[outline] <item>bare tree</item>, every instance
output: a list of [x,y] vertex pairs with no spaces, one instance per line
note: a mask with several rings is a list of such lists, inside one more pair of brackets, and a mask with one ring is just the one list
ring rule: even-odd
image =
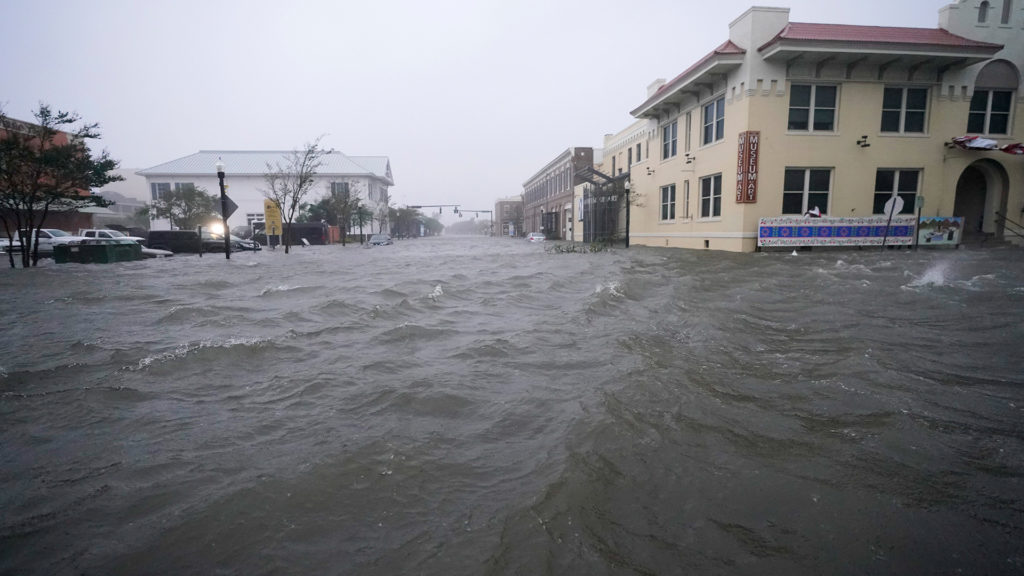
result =
[[303,150],[294,150],[283,158],[283,162],[266,163],[267,171],[263,176],[267,187],[262,191],[265,197],[275,203],[281,213],[285,231],[284,235],[285,254],[289,253],[291,241],[290,229],[300,205],[313,186],[318,169],[325,163],[325,156],[331,152],[323,148],[320,143],[323,136],[319,136],[311,143],[307,143]]

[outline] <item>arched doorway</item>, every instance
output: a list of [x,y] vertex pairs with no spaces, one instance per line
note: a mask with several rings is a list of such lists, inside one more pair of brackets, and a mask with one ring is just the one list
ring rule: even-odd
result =
[[1006,213],[1008,197],[1008,177],[1005,168],[995,160],[984,159],[975,162],[964,169],[957,182],[953,216],[964,218],[963,241],[968,242],[989,237],[1002,238],[1005,226],[1002,218]]

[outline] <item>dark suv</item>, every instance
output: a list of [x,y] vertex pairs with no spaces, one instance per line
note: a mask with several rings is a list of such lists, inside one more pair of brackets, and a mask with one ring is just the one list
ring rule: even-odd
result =
[[148,239],[147,243],[148,247],[154,249],[167,250],[177,253],[198,253],[200,250],[200,235],[195,230],[152,230],[148,232]]
[[[200,234],[193,230],[158,230],[148,232],[148,248],[168,250],[177,253],[199,253],[202,246],[202,252],[224,252],[224,240],[222,235],[203,234],[200,242]],[[249,251],[260,250],[261,246],[256,242],[242,239],[231,235],[231,251]]]

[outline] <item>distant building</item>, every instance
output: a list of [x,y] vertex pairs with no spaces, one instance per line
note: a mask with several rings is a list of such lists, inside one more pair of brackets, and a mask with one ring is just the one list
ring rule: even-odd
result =
[[112,192],[114,196],[118,196],[124,199],[129,199],[135,202],[145,205],[150,198],[149,187],[145,178],[136,173],[140,170],[136,168],[120,168],[112,172],[124,180],[108,183],[98,190],[94,189],[92,193],[106,196],[107,192]]
[[497,228],[496,233],[502,236],[520,237],[525,236],[523,229],[523,202],[521,194],[517,196],[501,199],[496,202],[494,209],[494,214]]
[[[94,216],[110,214],[109,209],[96,206],[74,209],[70,209],[66,206],[62,207],[59,203],[54,203],[49,206],[45,219],[35,223],[40,227],[55,228],[68,231],[75,232],[80,228],[91,228],[94,224]],[[0,127],[0,138],[4,138],[9,133],[17,133],[31,136],[36,133],[39,125],[5,116]],[[72,142],[72,134],[57,129],[49,143],[55,146],[65,146]],[[0,218],[12,226],[15,221],[14,214],[9,212],[5,209],[0,209]],[[90,197],[90,191],[86,189],[80,189],[73,194],[82,197]],[[41,214],[38,208],[34,207],[30,210],[34,218]],[[6,230],[0,230],[0,236],[6,237]],[[34,144],[39,142],[33,138]]]
[[[229,227],[247,226],[264,221],[264,174],[268,171],[267,165],[285,164],[291,151],[226,151],[206,150],[136,172],[147,181],[151,201],[165,193],[186,186],[200,187],[219,197],[219,183],[215,167],[219,159],[225,164],[227,195],[238,205],[238,209],[228,220]],[[389,159],[384,156],[348,156],[339,152],[332,152],[324,156],[324,164],[317,172],[314,185],[304,202],[314,203],[326,196],[346,190],[360,198],[373,215],[370,229],[376,232],[391,230],[388,220],[389,187],[394,185]],[[153,229],[166,229],[170,224],[166,221],[154,221]]]
[[125,180],[108,183],[98,190],[94,189],[94,193],[113,203],[106,207],[106,212],[94,215],[93,223],[95,227],[105,227],[113,225],[128,227],[148,227],[148,222],[143,218],[137,216],[138,211],[147,206],[148,188],[144,178],[136,174],[137,169],[117,169],[112,172],[120,176]]
[[549,162],[523,184],[524,212],[524,233],[535,232],[542,232],[550,239],[562,239],[571,236],[573,191],[582,181],[577,178],[577,169],[593,166],[594,150],[589,147],[577,147],[565,150]]
[[641,147],[646,153],[629,158],[629,146],[619,146],[603,164],[616,178],[623,169],[641,202],[631,211],[630,238],[636,244],[752,252],[757,244],[760,219],[802,215],[817,209],[826,217],[871,218],[882,214],[885,203],[896,194],[903,202],[902,214],[914,215],[917,202],[923,201],[922,216],[963,217],[965,233],[1021,241],[1005,221],[1019,220],[1024,208],[1024,161],[1021,68],[1024,63],[1024,12],[1009,0],[960,0],[941,9],[938,29],[789,22],[789,9],[753,7],[732,22],[726,40],[669,82],[660,82],[630,114],[657,127]]

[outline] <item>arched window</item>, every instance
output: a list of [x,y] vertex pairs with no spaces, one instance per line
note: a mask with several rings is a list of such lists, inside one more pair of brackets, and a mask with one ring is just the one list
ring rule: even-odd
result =
[[978,23],[986,23],[988,14],[989,6],[989,1],[985,0],[980,3],[979,7],[978,16]]
[[1003,0],[1002,12],[1001,19],[1001,24],[1009,24],[1012,10],[1012,0]]
[[977,134],[1009,134],[1011,107],[1015,91],[1020,83],[1020,73],[1011,62],[1004,60],[994,60],[985,65],[976,77],[973,96],[970,105],[967,132]]

